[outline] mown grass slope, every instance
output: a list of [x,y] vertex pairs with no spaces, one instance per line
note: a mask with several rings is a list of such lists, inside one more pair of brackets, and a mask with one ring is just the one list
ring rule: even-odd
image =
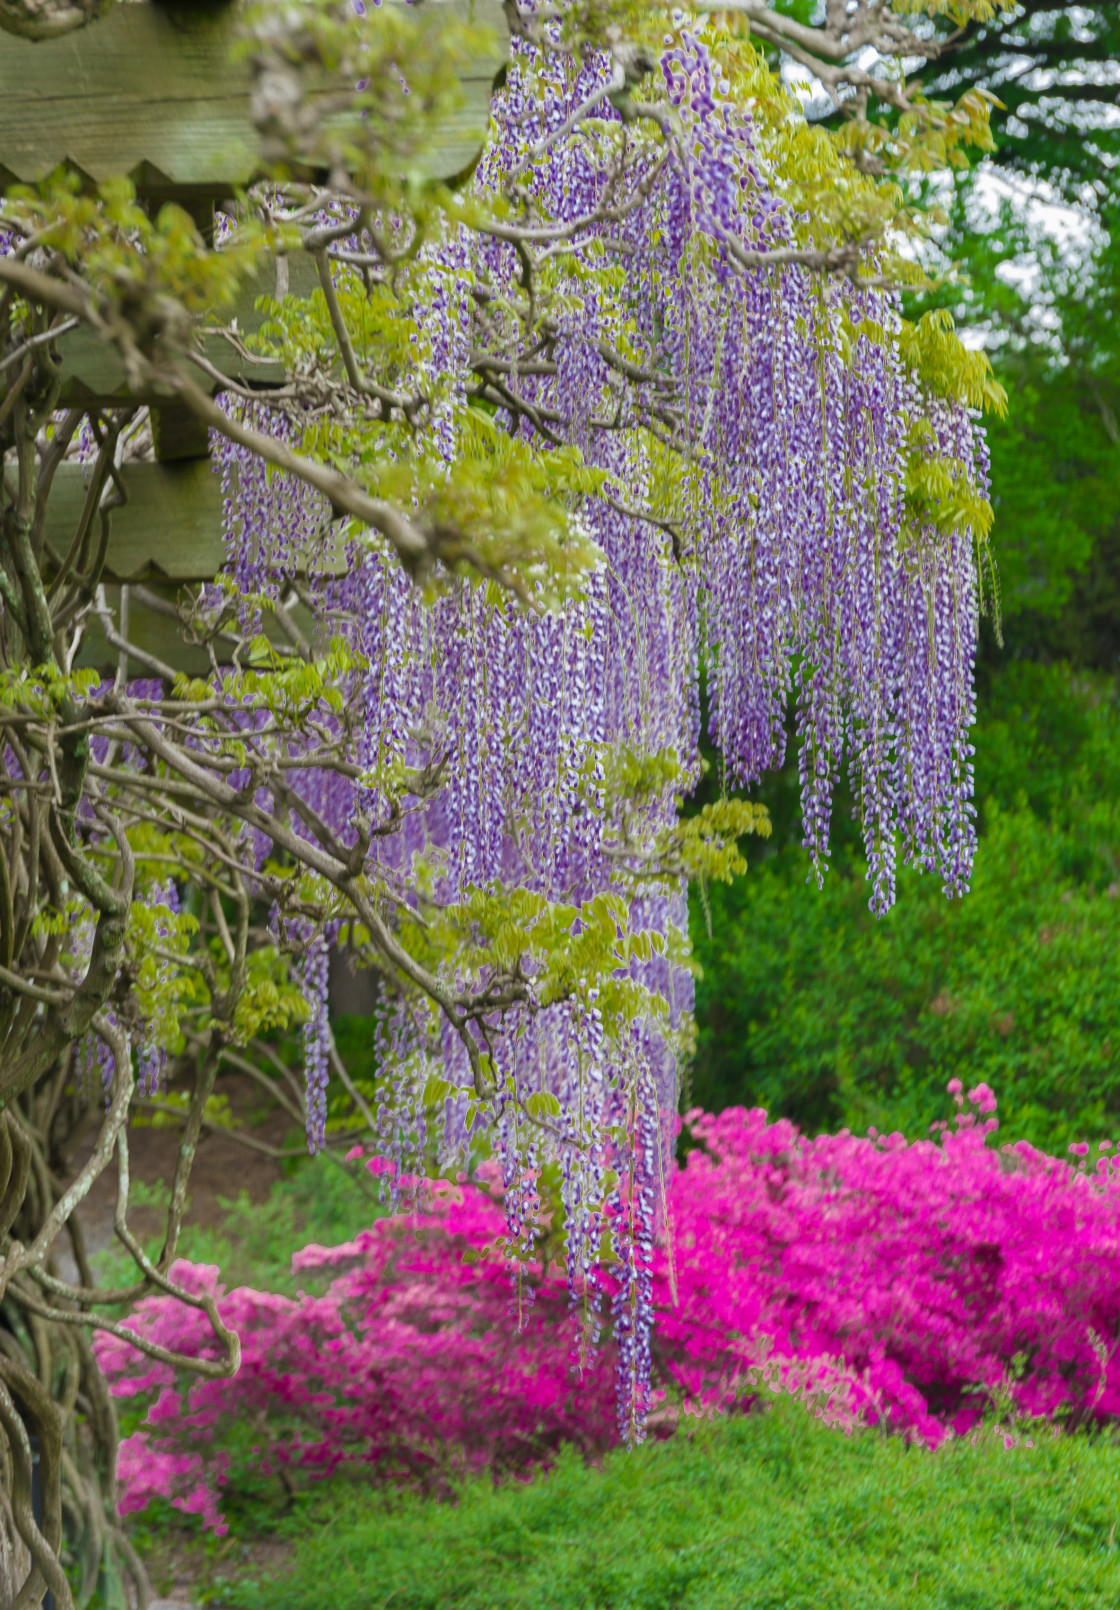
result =
[[483,1483],[468,1486],[455,1505],[337,1486],[307,1495],[282,1525],[298,1546],[281,1575],[259,1581],[215,1562],[214,1603],[250,1610],[515,1610],[927,1610],[1111,1610],[1120,1603],[1120,1441],[1036,1431],[1033,1446],[1006,1448],[997,1434],[931,1454],[872,1431],[849,1438],[816,1424],[801,1406],[784,1400],[771,1408],[610,1458],[601,1470],[587,1469],[574,1454],[531,1484],[495,1490]]

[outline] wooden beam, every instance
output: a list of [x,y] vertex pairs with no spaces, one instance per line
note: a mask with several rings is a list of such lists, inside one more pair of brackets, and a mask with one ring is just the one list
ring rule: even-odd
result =
[[[172,614],[185,594],[184,587],[158,583],[147,588],[160,599],[163,607],[157,610],[139,602],[134,595],[130,597],[128,611],[128,640],[136,647],[154,656],[172,669],[194,676],[206,676],[210,670],[210,658],[205,648],[186,642]],[[88,618],[75,663],[78,667],[96,669],[110,676],[115,672],[118,654],[109,644],[99,617]],[[291,611],[291,619],[308,641],[316,645],[314,619],[303,606],[297,605]],[[266,614],[262,620],[263,635],[281,646],[288,645],[288,640],[273,618]],[[116,621],[120,620],[121,586],[106,585],[106,601]],[[219,665],[231,662],[231,645],[220,638],[215,647]],[[144,678],[149,674],[139,661],[130,664],[130,678]]]
[[[65,163],[93,184],[128,176],[151,202],[172,199],[201,212],[263,174],[259,137],[249,118],[249,71],[229,58],[238,18],[236,4],[145,3],[133,0],[77,33],[38,42],[0,34],[0,194],[10,183],[39,183]],[[208,461],[191,457],[203,448],[199,432],[184,431],[174,410],[153,411],[153,433],[162,462],[124,466],[129,502],[114,513],[104,580],[114,609],[122,586],[140,581],[172,603],[184,586],[212,580],[225,563],[220,482]],[[493,27],[497,44],[493,53],[482,53],[462,78],[462,105],[443,123],[420,175],[452,181],[471,169],[485,137],[494,78],[505,62],[508,37],[501,0],[428,0],[432,4]],[[86,327],[61,339],[64,375],[60,406],[105,406],[138,399],[129,391],[117,354]],[[234,309],[239,332],[254,333],[263,322],[253,303],[262,295],[307,295],[318,285],[315,265],[301,253],[266,268]],[[134,605],[130,611],[130,636],[176,668],[204,672],[208,662],[202,651],[184,646],[172,619]],[[80,465],[61,466],[49,499],[46,537],[58,554],[69,550],[88,482]],[[221,375],[266,390],[285,381],[280,365],[247,360],[218,335],[204,339],[205,356]],[[115,661],[98,622],[90,621],[78,663],[108,667]],[[338,553],[315,556],[315,568],[340,575],[346,566]]]
[[[260,141],[249,117],[250,80],[247,65],[229,60],[238,21],[238,4],[154,4],[137,2],[117,5],[105,18],[61,38],[34,42],[5,34],[0,49],[0,192],[11,182],[37,183],[67,162],[93,183],[128,176],[152,202],[173,197],[201,219],[210,220],[212,205],[261,174]],[[462,79],[463,103],[440,130],[429,166],[430,176],[451,179],[471,166],[485,137],[494,77],[505,62],[508,37],[501,0],[433,0],[440,10],[492,26],[498,47],[474,62]],[[64,366],[60,406],[110,406],[132,400],[156,402],[130,393],[117,353],[87,327],[80,327],[58,343]],[[319,284],[314,263],[301,252],[265,267],[231,313],[241,333],[255,334],[263,321],[254,304],[261,295],[307,295]],[[280,365],[250,361],[218,335],[204,339],[204,356],[219,372],[237,383],[267,389],[284,383]],[[200,447],[172,428],[157,449],[177,456]]]
[[[125,464],[120,472],[130,500],[113,512],[104,577],[107,583],[148,582],[200,583],[213,580],[226,561],[223,533],[223,503],[220,477],[209,460],[192,459],[182,462]],[[68,551],[79,520],[87,486],[87,472],[80,466],[67,462],[57,471],[47,506],[46,538],[58,554]],[[319,573],[344,574],[346,560],[333,549],[314,555],[314,568]]]
[[[64,366],[59,406],[112,406],[138,400],[130,390],[118,354],[88,326],[82,326],[63,337],[57,344]],[[256,334],[265,320],[254,304],[263,296],[307,296],[320,286],[316,266],[308,255],[300,251],[282,259],[282,263],[269,261],[239,298],[230,316],[241,334]],[[279,363],[247,360],[223,337],[215,335],[203,338],[202,353],[219,372],[240,384],[267,389],[284,384],[285,375]],[[207,385],[204,374],[191,366],[192,378]]]
[[[221,198],[263,175],[259,136],[249,117],[249,66],[229,60],[238,21],[236,5],[126,3],[116,6],[102,19],[63,37],[35,42],[4,33],[0,53],[0,184],[42,182],[62,163],[70,163],[95,184],[120,176],[133,177],[142,191],[156,199]],[[471,166],[486,133],[493,80],[504,61],[507,34],[500,0],[442,0],[448,11],[492,25],[502,48],[475,61],[462,79],[462,104],[440,129],[427,165],[429,177],[452,179]]]
[[[128,615],[128,641],[178,671],[194,676],[205,676],[211,667],[205,648],[185,642],[173,619],[130,600]],[[108,642],[100,618],[91,615],[87,622],[74,664],[81,668],[93,668],[111,677],[116,669],[118,653]],[[115,620],[119,621],[121,594],[120,586],[107,585],[106,598]],[[182,589],[163,586],[158,589],[169,605],[174,605]],[[131,677],[144,677],[149,673],[137,662],[130,670]]]
[[[122,585],[139,583],[164,601],[163,613],[130,598],[128,639],[175,669],[194,675],[205,675],[210,663],[206,651],[185,642],[172,613],[186,593],[215,578],[226,564],[221,479],[211,461],[124,464],[121,474],[129,495],[128,503],[114,511],[103,579],[110,608],[118,615]],[[46,537],[58,554],[67,550],[76,529],[86,491],[87,473],[82,467],[67,462],[57,472],[48,503]],[[117,661],[97,617],[89,619],[76,664],[111,672]],[[347,566],[338,551],[316,556],[315,569],[341,575]],[[301,605],[292,611],[295,622],[310,642],[315,639],[315,621]],[[273,619],[266,615],[262,623],[265,634],[281,645],[288,641]],[[231,645],[218,643],[219,661],[224,661]],[[132,674],[144,674],[138,665]]]
[[[125,464],[120,474],[129,494],[129,502],[113,512],[105,576],[107,582],[166,580],[178,582],[211,580],[226,562],[222,534],[222,500],[220,479],[208,459],[177,464]],[[57,552],[66,553],[77,528],[88,480],[84,468],[67,462],[58,469],[47,506],[46,537]]]
[[151,407],[150,420],[155,457],[158,462],[163,463],[205,459],[210,456],[209,430],[188,407],[180,405]]

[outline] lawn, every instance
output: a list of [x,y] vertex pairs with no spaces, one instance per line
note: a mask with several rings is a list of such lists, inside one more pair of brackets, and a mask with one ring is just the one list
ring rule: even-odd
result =
[[994,1432],[933,1454],[872,1431],[846,1438],[815,1423],[800,1405],[784,1399],[765,1412],[693,1427],[672,1440],[609,1456],[602,1469],[589,1469],[571,1452],[536,1482],[495,1490],[484,1482],[465,1487],[456,1503],[397,1496],[338,1481],[299,1496],[283,1518],[268,1521],[273,1536],[292,1545],[281,1569],[263,1573],[252,1564],[253,1514],[238,1516],[234,1541],[209,1546],[202,1599],[235,1610],[666,1610],[1034,1610],[1110,1610],[1120,1602],[1120,1444],[1115,1436],[1059,1435],[1044,1428],[1009,1450]]

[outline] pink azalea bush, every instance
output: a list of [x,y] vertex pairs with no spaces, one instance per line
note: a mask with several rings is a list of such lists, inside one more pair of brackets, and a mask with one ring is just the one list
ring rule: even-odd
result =
[[[141,1428],[121,1442],[118,1470],[122,1513],[138,1510],[160,1496],[223,1532],[217,1495],[231,1473],[222,1433],[234,1424],[260,1429],[253,1451],[265,1472],[326,1476],[343,1462],[365,1461],[385,1477],[439,1486],[467,1470],[517,1470],[543,1461],[561,1442],[574,1442],[591,1454],[614,1442],[614,1385],[608,1361],[598,1355],[582,1373],[573,1369],[573,1332],[566,1282],[555,1276],[518,1295],[498,1243],[505,1231],[504,1213],[481,1190],[439,1182],[424,1189],[420,1212],[380,1220],[353,1240],[336,1247],[307,1246],[292,1259],[296,1271],[339,1270],[324,1296],[293,1299],[243,1288],[223,1294],[217,1267],[177,1262],[170,1273],[177,1284],[217,1292],[222,1319],[242,1338],[242,1368],[233,1380],[182,1379],[114,1336],[99,1337],[98,1356],[115,1395],[151,1403]],[[139,1302],[129,1323],[146,1338],[204,1356],[216,1356],[205,1314],[158,1295]]]
[[805,1138],[787,1121],[770,1123],[762,1110],[689,1115],[698,1149],[690,1153],[672,1188],[673,1246],[678,1305],[672,1304],[667,1255],[658,1274],[659,1337],[676,1383],[693,1401],[724,1403],[731,1384],[757,1360],[762,1337],[790,1359],[841,1358],[854,1376],[856,1401],[866,1414],[931,1445],[968,1430],[997,1398],[1018,1415],[1082,1419],[1120,1414],[1120,1159],[1105,1142],[1092,1170],[1044,1155],[1023,1142],[996,1148],[995,1096],[984,1084],[969,1093],[969,1111],[954,1080],[957,1116],[931,1139],[909,1144],[901,1134]]
[[[816,1413],[842,1426],[879,1421],[930,1446],[971,1429],[992,1400],[1017,1415],[1081,1420],[1120,1414],[1120,1155],[1066,1163],[1021,1144],[996,1148],[992,1092],[978,1085],[965,1104],[956,1080],[957,1118],[928,1140],[909,1144],[901,1135],[804,1137],[788,1122],[769,1123],[763,1110],[688,1115],[694,1148],[669,1191],[671,1217],[655,1257],[657,1429],[670,1427],[677,1413],[726,1410],[767,1386],[808,1396]],[[216,1268],[178,1264],[175,1279],[217,1292],[223,1319],[242,1335],[243,1365],[234,1380],[182,1380],[120,1339],[102,1336],[97,1351],[114,1393],[147,1409],[140,1429],[122,1442],[119,1472],[125,1512],[163,1496],[221,1531],[220,1492],[231,1476],[228,1433],[248,1426],[256,1468],[285,1478],[326,1475],[343,1463],[366,1462],[380,1477],[440,1486],[466,1470],[528,1471],[569,1440],[594,1455],[617,1441],[611,1342],[579,1361],[566,1280],[554,1262],[518,1294],[505,1256],[501,1204],[472,1184],[427,1186],[419,1212],[383,1220],[339,1248],[306,1247],[294,1260],[296,1269],[336,1271],[324,1296],[290,1299],[246,1289],[222,1293]],[[130,1323],[143,1336],[209,1351],[206,1318],[161,1295],[139,1303]]]

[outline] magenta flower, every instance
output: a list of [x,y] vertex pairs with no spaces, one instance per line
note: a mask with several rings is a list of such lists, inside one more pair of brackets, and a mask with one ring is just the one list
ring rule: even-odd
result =
[[[746,1394],[783,1390],[808,1398],[812,1411],[840,1429],[875,1420],[931,1447],[975,1428],[987,1394],[1005,1390],[1013,1358],[1028,1356],[1030,1368],[1009,1387],[1016,1414],[1102,1420],[1120,1418],[1120,1164],[1093,1175],[1020,1142],[995,1149],[984,1129],[944,1130],[938,1140],[878,1142],[845,1134],[808,1138],[759,1109],[688,1115],[695,1148],[672,1186],[671,1234],[642,1244],[657,1322],[655,1430],[671,1429],[678,1414],[732,1411]],[[236,1379],[202,1382],[146,1360],[118,1338],[102,1335],[94,1343],[114,1394],[148,1405],[143,1425],[121,1448],[123,1507],[137,1510],[158,1494],[220,1526],[224,1427],[250,1419],[265,1431],[256,1460],[316,1479],[345,1463],[363,1462],[384,1479],[435,1481],[444,1470],[524,1469],[546,1460],[566,1440],[592,1453],[618,1441],[615,1371],[632,1334],[618,1300],[635,1274],[620,1262],[581,1289],[586,1321],[573,1330],[567,1272],[527,1268],[521,1330],[511,1324],[507,1213],[501,1176],[490,1171],[479,1184],[402,1181],[415,1211],[384,1220],[339,1248],[308,1247],[295,1258],[296,1269],[335,1272],[325,1297],[289,1299],[250,1290],[220,1291],[217,1269],[176,1265],[173,1278],[217,1293],[223,1318],[242,1335],[243,1363]],[[148,1338],[202,1351],[211,1346],[204,1317],[160,1295],[140,1302],[129,1323]],[[629,1210],[619,1195],[615,1220]]]

